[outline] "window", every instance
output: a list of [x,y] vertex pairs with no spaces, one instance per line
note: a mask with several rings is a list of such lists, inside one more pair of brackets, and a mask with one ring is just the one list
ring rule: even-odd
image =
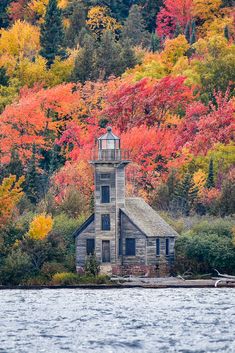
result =
[[156,239],[156,255],[159,256],[160,256],[160,239]]
[[169,254],[169,240],[167,237],[166,242],[166,256],[170,255]]
[[100,175],[100,179],[103,180],[111,179],[110,178],[110,173],[101,173]]
[[101,186],[101,203],[109,203],[110,201],[110,187],[108,186]]
[[95,246],[95,239],[87,239],[86,242],[86,251],[87,255],[89,255],[94,254]]
[[123,255],[122,254],[122,240],[123,239],[119,238],[119,256]]
[[126,241],[126,256],[135,256],[136,252],[136,248],[135,239],[133,238],[127,238]]
[[109,231],[110,229],[110,215],[108,214],[102,214],[101,217],[101,230],[104,230]]

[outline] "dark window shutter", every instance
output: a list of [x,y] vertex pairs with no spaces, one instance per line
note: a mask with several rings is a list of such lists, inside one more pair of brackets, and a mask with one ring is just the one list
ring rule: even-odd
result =
[[108,186],[101,186],[101,203],[109,203],[110,201],[110,187]]
[[166,256],[170,255],[169,254],[169,240],[167,237],[166,242]]
[[159,256],[160,256],[160,239],[156,239],[156,255]]
[[119,238],[119,256],[123,255],[122,254],[122,240],[123,239]]
[[86,242],[86,251],[87,255],[89,255],[94,254],[95,248],[95,239],[87,239]]
[[135,256],[136,252],[136,248],[135,239],[133,238],[126,238],[126,256]]
[[110,230],[110,215],[108,214],[102,214],[101,217],[101,229],[104,230],[108,230],[106,231]]

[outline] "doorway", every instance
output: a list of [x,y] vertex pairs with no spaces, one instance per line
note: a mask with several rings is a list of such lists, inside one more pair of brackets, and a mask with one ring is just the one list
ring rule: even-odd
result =
[[105,263],[109,263],[110,261],[110,241],[108,240],[103,240],[102,243],[102,262]]

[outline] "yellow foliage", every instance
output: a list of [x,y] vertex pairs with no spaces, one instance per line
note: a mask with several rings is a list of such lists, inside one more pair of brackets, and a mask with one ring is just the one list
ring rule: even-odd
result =
[[58,57],[56,57],[53,64],[50,69],[50,70],[47,71],[47,75],[45,79],[46,84],[51,87],[60,84],[60,83],[69,81],[70,78],[74,67],[75,60],[77,53],[77,51],[73,50],[70,54],[66,60],[62,60]]
[[52,229],[53,225],[53,221],[51,216],[49,214],[47,217],[45,213],[41,213],[43,214],[40,214],[34,218],[30,225],[30,227],[27,235],[32,238],[36,240],[44,240]]
[[198,171],[194,173],[193,178],[193,180],[195,184],[198,188],[198,189],[200,193],[203,189],[206,182],[206,178],[207,176],[205,172],[201,169],[198,170]]
[[46,61],[43,57],[39,56],[37,56],[34,62],[33,62],[26,58],[22,59],[19,63],[15,71],[15,75],[20,81],[22,86],[23,85],[28,85],[26,86],[31,87],[37,82],[45,82],[48,75],[46,67]]
[[201,19],[207,21],[213,18],[218,12],[222,4],[222,1],[220,0],[193,0],[192,12],[193,16]]
[[2,29],[0,32],[0,66],[4,66],[7,70],[7,75],[12,76],[16,67],[18,66],[19,62],[25,58],[32,61],[37,55],[40,48],[40,37],[39,30],[37,27],[23,21],[16,21],[13,26],[9,29]]
[[87,18],[88,18],[86,22],[90,30],[96,34],[96,35],[100,36],[101,34],[104,30],[108,30],[114,33],[115,31],[120,30],[122,26],[118,23],[116,19],[115,19],[109,15],[108,7],[96,6],[90,9],[88,13]]
[[2,183],[0,186],[0,228],[4,226],[8,221],[12,215],[13,212],[16,205],[19,201],[23,195],[22,189],[21,186],[24,180],[24,177],[19,178],[17,182],[16,177],[15,175],[12,175],[8,177],[3,179]]
[[190,46],[184,35],[180,35],[176,38],[172,39],[167,39],[165,43],[165,47],[164,50],[161,55],[163,63],[170,68],[174,66],[177,62],[179,58],[183,57],[187,51],[190,47]]
[[[43,22],[43,18],[44,18],[49,0],[31,0],[28,5],[29,8],[35,13],[36,17],[40,18],[39,22]],[[66,8],[68,4],[68,0],[59,0],[58,3],[58,7],[62,9]]]
[[228,16],[224,17],[222,17],[214,18],[214,20],[205,26],[206,37],[210,37],[220,35],[220,36],[224,36],[224,30],[227,25],[229,29],[229,31],[231,34],[235,32],[234,31],[233,18]]

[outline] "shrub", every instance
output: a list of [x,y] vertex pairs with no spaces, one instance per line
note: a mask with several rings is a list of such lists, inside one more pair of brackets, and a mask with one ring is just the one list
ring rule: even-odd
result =
[[45,262],[42,267],[41,270],[41,274],[48,279],[51,279],[54,274],[59,273],[65,272],[66,269],[65,268],[63,264],[59,263],[54,261],[55,262]]
[[60,272],[62,273],[57,273],[52,276],[52,279],[51,284],[56,285],[75,285],[79,283],[79,277],[77,274],[70,272]]
[[95,254],[92,254],[87,257],[85,264],[85,274],[89,276],[97,276],[100,270],[100,266]]

